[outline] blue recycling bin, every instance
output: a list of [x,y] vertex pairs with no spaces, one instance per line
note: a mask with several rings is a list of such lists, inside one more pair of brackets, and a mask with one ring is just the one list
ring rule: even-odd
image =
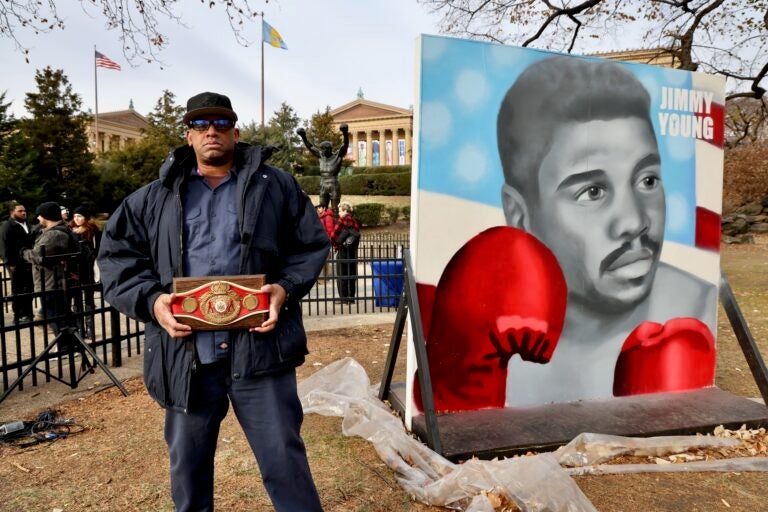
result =
[[381,261],[372,261],[371,264],[373,279],[374,303],[376,307],[398,307],[402,293],[403,287],[403,262],[399,260],[383,260]]

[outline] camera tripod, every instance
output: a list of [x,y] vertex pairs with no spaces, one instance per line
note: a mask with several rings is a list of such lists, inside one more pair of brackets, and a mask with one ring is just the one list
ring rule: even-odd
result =
[[[84,377],[93,372],[97,366],[102,370],[121,392],[126,397],[129,393],[120,381],[100,359],[92,347],[85,342],[76,327],[64,327],[50,344],[39,354],[35,358],[16,380],[12,383],[0,398],[0,403],[20,384],[25,377],[33,371],[39,371],[51,378],[69,386],[73,389],[77,388]],[[38,368],[38,364],[49,355],[54,348],[58,349],[58,354],[66,351],[69,364],[69,379],[65,380],[44,369]],[[80,369],[76,368],[75,356],[76,352],[81,354]]]
[[[68,385],[73,389],[77,388],[81,380],[89,373],[93,373],[97,365],[126,397],[129,393],[120,381],[100,359],[92,347],[84,341],[79,329],[73,326],[72,314],[67,303],[63,319],[65,326],[61,328],[53,341],[44,348],[0,397],[0,403],[33,371],[38,371],[55,380]],[[69,379],[65,380],[53,374],[47,369],[41,369],[36,366],[47,357],[57,347],[57,355],[66,352],[69,365]],[[55,259],[63,270],[64,276],[68,276],[70,267],[76,270],[83,275],[91,269],[82,269],[78,262],[79,252],[47,257],[43,248],[42,260]],[[67,283],[67,279],[63,279],[63,288],[52,293],[61,293],[63,298],[68,302],[70,288]],[[77,311],[82,311],[80,294],[82,286],[75,297]],[[80,368],[76,369],[75,354],[81,354]]]

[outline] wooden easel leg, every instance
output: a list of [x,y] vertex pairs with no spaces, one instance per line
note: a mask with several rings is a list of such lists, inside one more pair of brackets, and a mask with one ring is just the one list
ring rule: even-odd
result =
[[719,290],[720,301],[725,311],[735,335],[740,345],[765,404],[768,406],[768,371],[753,337],[726,277],[722,271]]

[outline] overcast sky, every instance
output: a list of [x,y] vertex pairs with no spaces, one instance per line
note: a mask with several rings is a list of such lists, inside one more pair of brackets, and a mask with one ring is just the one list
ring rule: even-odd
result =
[[[6,100],[12,102],[11,111],[18,117],[27,116],[24,106],[25,93],[36,91],[35,70],[50,66],[64,71],[76,93],[81,96],[83,111],[94,110],[94,47],[123,67],[121,72],[98,67],[98,111],[103,112],[127,109],[132,99],[135,110],[144,115],[149,114],[165,89],[175,93],[178,104],[184,105],[190,96],[206,90],[221,92],[230,97],[242,123],[261,120],[261,22],[253,23],[244,33],[252,43],[248,48],[239,45],[231,31],[223,8],[207,9],[206,2],[187,0],[178,4],[186,28],[163,19],[159,25],[169,44],[160,56],[164,65],[142,63],[134,67],[123,56],[118,31],[106,31],[104,20],[93,7],[84,10],[79,1],[58,2],[60,15],[65,18],[66,29],[36,36],[29,32],[18,32],[18,36],[31,51],[28,65],[9,39],[0,37],[0,53],[3,65],[0,92],[7,91]],[[269,119],[282,102],[288,102],[304,120],[327,105],[335,108],[354,100],[360,88],[366,99],[405,108],[414,104],[415,42],[419,34],[437,34],[437,18],[415,0],[269,0],[251,0],[252,7],[266,11],[265,20],[279,31],[289,48],[285,50],[265,45],[265,120]],[[625,49],[626,41],[615,43],[604,37],[595,50]]]
[[[37,36],[27,33],[19,33],[31,52],[29,65],[8,39],[0,38],[3,67],[0,91],[7,91],[6,101],[12,101],[11,111],[17,116],[25,116],[24,95],[35,90],[34,72],[49,65],[55,69],[63,69],[83,104],[83,110],[94,109],[94,47],[123,67],[121,71],[98,68],[98,111],[103,112],[127,109],[132,99],[136,111],[144,115],[151,111],[165,88],[174,93],[178,103],[184,105],[190,96],[207,89],[229,95],[242,122],[259,121],[261,114],[261,24],[255,22],[245,34],[253,42],[248,48],[237,44],[222,8],[210,10],[198,1],[181,2],[186,29],[163,20],[161,32],[168,37],[169,46],[160,54],[165,66],[145,63],[133,68],[123,56],[117,32],[105,30],[103,18],[94,12],[86,15],[78,2],[59,2],[60,14],[66,18],[66,30]],[[436,18],[414,0],[389,0],[382,2],[371,0],[285,0],[266,3],[256,0],[251,5],[265,11],[265,20],[279,31],[289,48],[285,50],[265,45],[265,117],[267,121],[282,102],[288,102],[303,119],[329,104],[333,109],[355,99],[360,87],[366,99],[406,108],[414,103],[415,40],[420,33],[437,34]]]

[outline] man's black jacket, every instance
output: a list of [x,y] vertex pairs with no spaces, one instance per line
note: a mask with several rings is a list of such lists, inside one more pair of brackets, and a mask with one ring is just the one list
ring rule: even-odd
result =
[[[171,292],[173,277],[182,276],[183,222],[181,191],[183,181],[196,162],[193,148],[185,146],[173,151],[161,167],[159,179],[129,195],[111,217],[105,228],[99,253],[98,262],[106,300],[122,313],[145,323],[146,338],[144,362],[144,380],[150,395],[163,406],[183,411],[187,409],[190,379],[195,363],[194,336],[173,340],[154,318],[153,305],[159,294]],[[232,214],[238,216],[240,229],[240,274],[266,274],[266,282],[281,284],[289,295],[275,329],[267,333],[251,333],[244,329],[233,331],[231,350],[232,360],[232,378],[239,379],[295,367],[303,363],[307,348],[299,301],[310,290],[325,262],[329,248],[328,238],[309,199],[291,175],[264,164],[261,147],[237,144],[234,163],[237,170],[237,204],[232,205]]]

